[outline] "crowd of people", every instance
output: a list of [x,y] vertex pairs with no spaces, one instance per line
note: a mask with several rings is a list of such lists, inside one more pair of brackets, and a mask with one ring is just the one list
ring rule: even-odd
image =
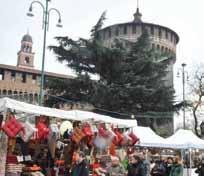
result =
[[[96,159],[95,163],[90,165],[86,162],[85,156],[83,152],[78,152],[78,154],[75,167],[72,169],[71,176],[90,176],[88,175],[97,176],[183,176],[183,167],[179,156],[170,157],[166,158],[163,158],[159,160],[153,160],[149,161],[145,156],[144,154],[132,154],[128,155],[122,162],[119,156],[112,156],[110,162],[104,161],[100,159],[100,157]],[[90,170],[92,171],[90,175]]]

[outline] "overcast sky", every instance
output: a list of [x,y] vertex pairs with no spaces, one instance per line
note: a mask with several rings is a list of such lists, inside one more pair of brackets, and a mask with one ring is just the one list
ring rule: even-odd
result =
[[[181,37],[177,49],[177,61],[175,65],[175,72],[182,62],[187,62],[188,68],[196,63],[199,64],[204,59],[204,47],[203,43],[204,39],[204,29],[203,16],[204,0],[198,0],[194,1],[186,0],[140,0],[140,10],[143,15],[143,21],[162,25],[171,28]],[[90,29],[97,21],[103,11],[107,10],[107,19],[105,22],[105,26],[112,24],[131,21],[133,20],[133,13],[135,13],[137,1],[135,0],[51,0],[50,6],[59,9],[62,15],[63,28],[59,28],[55,27],[57,20],[57,15],[53,13],[50,18],[50,28],[47,37],[47,46],[54,42],[53,37],[56,36],[68,36],[74,38],[83,37],[88,38]],[[0,11],[0,19],[1,23],[0,32],[0,63],[7,64],[16,65],[17,61],[17,53],[20,48],[20,42],[24,33],[25,35],[28,29],[30,34],[33,37],[35,57],[35,67],[40,70],[41,68],[43,36],[42,25],[42,10],[40,6],[36,4],[33,8],[35,17],[31,18],[26,16],[31,0],[7,0],[1,2]],[[71,72],[61,64],[56,62],[56,58],[47,49],[45,69],[48,71],[66,74],[70,74]],[[180,84],[182,79],[175,79],[176,84]],[[44,3],[46,0],[39,0]]]

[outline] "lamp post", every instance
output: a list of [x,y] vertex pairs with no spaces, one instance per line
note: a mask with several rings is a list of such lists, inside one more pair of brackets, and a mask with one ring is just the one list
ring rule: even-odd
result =
[[182,86],[183,92],[182,90],[183,102],[183,129],[186,129],[185,116],[185,109],[186,105],[185,94],[185,88],[186,78],[188,81],[188,72],[185,71],[186,64],[184,63],[181,64],[181,66],[183,67],[178,70],[177,76],[178,78],[180,76],[179,72],[181,71],[182,75]]
[[61,20],[61,15],[59,11],[55,8],[48,8],[49,2],[52,0],[45,0],[45,5],[39,1],[35,1],[31,2],[29,9],[29,13],[28,11],[27,16],[32,17],[35,15],[32,13],[34,4],[38,4],[42,7],[43,11],[42,28],[44,30],[43,41],[43,49],[42,58],[41,75],[40,90],[39,105],[42,105],[44,101],[44,91],[45,75],[44,68],[45,62],[46,44],[47,30],[48,32],[49,26],[50,14],[53,10],[54,11],[58,14],[58,22],[56,26],[58,27],[62,27]]

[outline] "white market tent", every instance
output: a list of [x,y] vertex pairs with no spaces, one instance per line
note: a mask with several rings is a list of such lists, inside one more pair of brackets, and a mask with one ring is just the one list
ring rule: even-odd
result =
[[148,127],[144,127],[138,126],[132,129],[134,134],[140,139],[140,143],[136,145],[139,145],[137,146],[150,147],[158,147],[160,148],[162,144],[166,143],[165,142],[165,139],[156,134],[153,130]]
[[10,109],[26,113],[30,114],[43,115],[53,117],[55,117],[67,120],[90,121],[109,123],[123,127],[132,127],[137,126],[137,124],[136,120],[126,120],[114,118],[107,116],[102,115],[86,111],[82,111],[76,110],[68,111],[52,108],[44,107],[36,105],[34,105],[18,101],[13,99],[7,98],[1,98],[0,101],[0,110],[1,112],[7,110],[5,109]]
[[184,149],[196,148],[199,149],[204,149],[204,140],[203,140],[199,138],[190,130],[185,130],[181,129],[176,132],[176,133],[169,137],[165,139],[165,141],[161,143],[161,147],[164,148]]

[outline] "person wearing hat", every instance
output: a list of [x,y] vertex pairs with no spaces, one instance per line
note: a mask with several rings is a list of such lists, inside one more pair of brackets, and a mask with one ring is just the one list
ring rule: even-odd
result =
[[87,164],[85,160],[85,154],[81,151],[77,152],[76,152],[75,156],[76,160],[76,166],[72,169],[71,174],[71,176],[89,176],[89,169]]

